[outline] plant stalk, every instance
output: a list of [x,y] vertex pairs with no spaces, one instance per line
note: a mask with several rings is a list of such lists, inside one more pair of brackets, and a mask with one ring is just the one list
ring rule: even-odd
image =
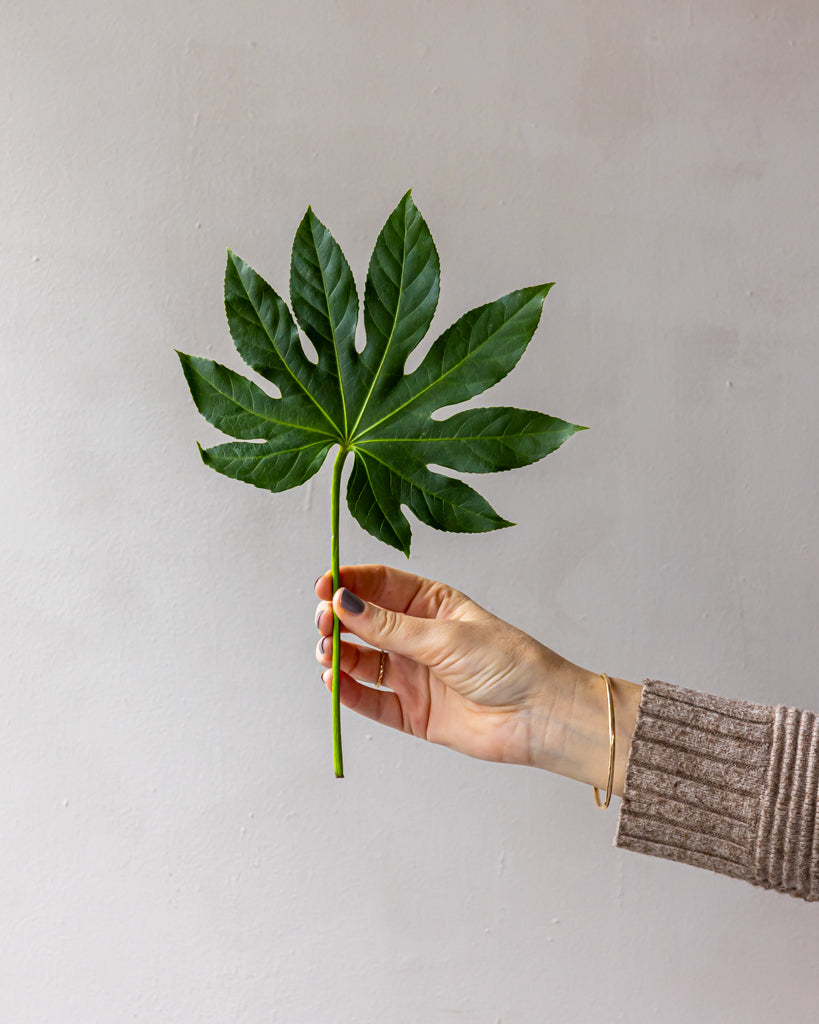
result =
[[[332,670],[332,721],[334,770],[336,778],[343,778],[343,766],[340,713],[340,622],[334,613],[333,622]],[[332,518],[331,531],[332,540],[331,559],[332,581],[333,595],[340,587],[339,560],[340,487],[343,464],[348,453],[346,448],[341,445],[334,463],[332,483],[331,514]]]

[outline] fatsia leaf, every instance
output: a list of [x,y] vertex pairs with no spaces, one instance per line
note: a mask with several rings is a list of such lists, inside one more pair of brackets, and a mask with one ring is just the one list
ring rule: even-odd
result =
[[[225,306],[229,328],[240,357],[279,390],[278,398],[218,362],[179,354],[196,406],[209,422],[238,441],[201,450],[203,461],[221,473],[276,492],[299,485],[316,472],[334,444],[355,457],[347,488],[348,508],[363,528],[386,543],[409,554],[412,531],[402,509],[407,507],[421,522],[446,531],[484,532],[511,525],[465,482],[430,469],[429,464],[468,473],[495,472],[531,464],[557,448],[581,427],[542,413],[509,408],[470,409],[439,420],[432,416],[438,409],[468,401],[502,379],[515,366],[535,332],[550,283],[521,289],[467,312],[435,340],[415,370],[406,374],[405,363],[427,333],[437,305],[440,283],[439,258],[429,230],[409,192],[404,195],[379,234],[370,260],[364,293],[365,345],[359,354],[355,342],[360,304],[350,266],[330,232],[309,207],[297,230],[291,254],[290,297],[294,317],[281,297],[246,263],[229,250],[225,278]],[[297,322],[314,348],[315,359],[302,347]]]
[[[407,191],[381,230],[370,259],[364,292],[365,343],[360,352],[355,348],[360,306],[352,272],[336,240],[309,207],[297,230],[291,253],[290,294],[292,314],[280,296],[245,262],[229,250],[224,285],[226,320],[241,359],[279,391],[275,396],[219,362],[178,353],[197,409],[214,426],[236,440],[199,451],[204,463],[222,474],[277,493],[302,484],[318,471],[331,448],[338,447],[332,482],[333,580],[338,587],[338,531],[341,472],[347,454],[355,455],[346,490],[349,510],[365,531],[409,555],[412,530],[403,510],[407,508],[422,522],[445,531],[484,532],[510,526],[469,484],[438,471],[438,467],[468,473],[503,471],[531,464],[557,449],[572,434],[584,428],[542,413],[511,408],[471,408],[437,420],[432,414],[474,398],[506,376],[521,357],[536,330],[550,283],[516,290],[464,314],[432,343],[415,370],[407,374],[406,361],[425,337],[437,307],[440,283],[439,257],[427,225]],[[333,720],[336,775],[342,775],[339,716],[339,627],[336,621],[333,636]],[[304,348],[298,326],[313,349]]]

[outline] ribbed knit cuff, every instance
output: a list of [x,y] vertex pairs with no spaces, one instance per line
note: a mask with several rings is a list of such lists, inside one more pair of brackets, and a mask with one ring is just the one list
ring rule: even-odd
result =
[[812,713],[733,700],[646,680],[628,762],[624,793],[615,840],[616,846],[705,868],[810,900],[819,900],[819,718]]

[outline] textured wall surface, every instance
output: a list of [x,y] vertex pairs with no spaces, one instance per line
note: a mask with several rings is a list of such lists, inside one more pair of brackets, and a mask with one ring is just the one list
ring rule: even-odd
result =
[[[478,482],[515,529],[475,538],[416,530],[411,569],[450,581],[581,665],[639,681],[646,676],[752,700],[819,708],[819,578],[817,429],[819,230],[819,11],[812,0],[699,2],[345,2],[0,1],[2,469],[0,601],[3,647],[0,723],[0,1019],[17,1024],[447,1022],[771,1020],[807,1018],[816,996],[817,908],[716,876],[611,848],[616,816],[595,810],[590,789],[531,770],[485,765],[344,716],[346,780],[332,779],[328,699],[314,661],[313,581],[329,560],[329,464],[307,488],[273,497],[203,468],[194,445],[218,437],[193,409],[173,347],[240,365],[225,326],[220,288],[228,244],[284,291],[291,238],[308,203],[337,235],[361,284],[377,229],[409,186],[438,243],[444,273],[437,328],[479,303],[524,284],[556,279],[539,331],[519,368],[492,392],[492,403],[539,408],[591,427],[538,466]],[[344,560],[404,562],[345,517],[341,547]]]

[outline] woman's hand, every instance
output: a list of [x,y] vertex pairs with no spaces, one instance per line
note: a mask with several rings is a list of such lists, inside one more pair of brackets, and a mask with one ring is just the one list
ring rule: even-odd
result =
[[[542,767],[597,785],[604,785],[608,770],[608,735],[605,689],[600,676],[583,670],[446,585],[379,565],[343,567],[340,576],[341,588],[334,596],[329,572],[314,585],[321,601],[315,618],[320,635],[316,658],[327,668],[322,677],[329,688],[332,684],[332,610],[340,618],[342,630],[366,641],[367,647],[343,639],[341,650],[340,700],[346,707],[383,724],[482,759]],[[615,773],[615,792],[621,792],[628,743]],[[618,679],[614,699],[624,712],[622,687],[635,686]],[[376,689],[382,648],[386,653],[383,688]]]

